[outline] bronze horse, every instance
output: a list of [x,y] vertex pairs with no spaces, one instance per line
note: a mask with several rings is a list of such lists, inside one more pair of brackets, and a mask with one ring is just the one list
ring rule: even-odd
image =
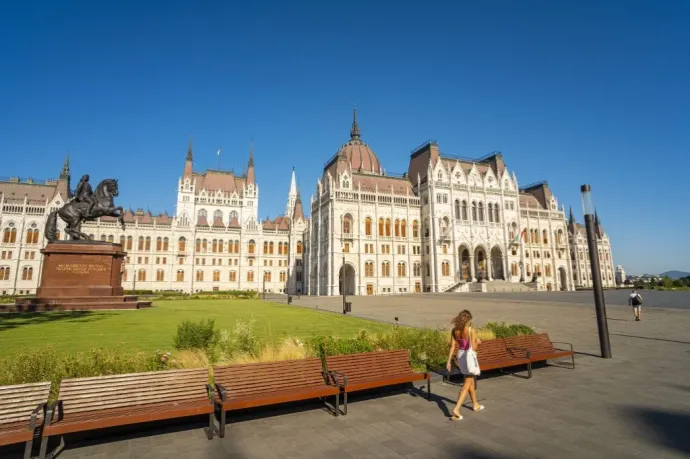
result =
[[94,204],[89,215],[85,215],[89,206],[89,202],[83,202],[71,201],[58,210],[50,213],[46,222],[45,229],[45,237],[50,242],[54,242],[58,239],[57,218],[58,214],[67,225],[65,229],[66,233],[70,235],[72,240],[90,240],[91,238],[86,234],[81,232],[81,225],[83,221],[92,221],[99,217],[106,216],[116,217],[124,230],[125,226],[124,219],[124,209],[120,206],[114,206],[113,198],[119,194],[117,180],[113,179],[104,179],[96,188],[91,198]]

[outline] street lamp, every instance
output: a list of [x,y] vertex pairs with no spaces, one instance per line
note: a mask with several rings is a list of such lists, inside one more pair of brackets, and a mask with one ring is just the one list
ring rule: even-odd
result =
[[[347,280],[346,275],[346,271],[345,267],[346,259],[343,251],[341,278],[341,287],[343,299],[343,314],[346,315],[347,311],[346,290],[346,282]],[[344,249],[344,244],[343,247]]]
[[605,303],[598,255],[597,238],[595,231],[594,205],[593,205],[590,185],[586,184],[581,186],[582,201],[590,258],[594,297],[601,353],[603,358],[612,358],[609,336]]

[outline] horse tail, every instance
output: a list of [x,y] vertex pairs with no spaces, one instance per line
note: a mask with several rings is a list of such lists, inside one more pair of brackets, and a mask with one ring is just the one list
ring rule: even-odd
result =
[[57,239],[57,211],[55,210],[50,213],[47,219],[44,232],[46,239],[50,242],[55,242]]

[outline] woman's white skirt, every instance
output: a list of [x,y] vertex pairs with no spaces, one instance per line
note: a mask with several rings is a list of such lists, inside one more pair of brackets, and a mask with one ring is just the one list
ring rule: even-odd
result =
[[458,350],[457,357],[457,365],[463,375],[470,375],[470,373],[467,366],[467,360],[465,357],[465,350]]

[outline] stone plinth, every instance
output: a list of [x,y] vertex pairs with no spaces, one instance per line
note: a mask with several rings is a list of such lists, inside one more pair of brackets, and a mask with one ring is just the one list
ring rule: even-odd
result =
[[15,305],[0,308],[8,312],[23,312],[65,310],[117,309],[137,309],[151,306],[151,302],[141,302],[134,296],[125,296],[122,284],[122,272],[126,254],[120,244],[90,241],[59,241],[49,244],[40,252],[44,254],[40,284],[35,298],[20,298]]

